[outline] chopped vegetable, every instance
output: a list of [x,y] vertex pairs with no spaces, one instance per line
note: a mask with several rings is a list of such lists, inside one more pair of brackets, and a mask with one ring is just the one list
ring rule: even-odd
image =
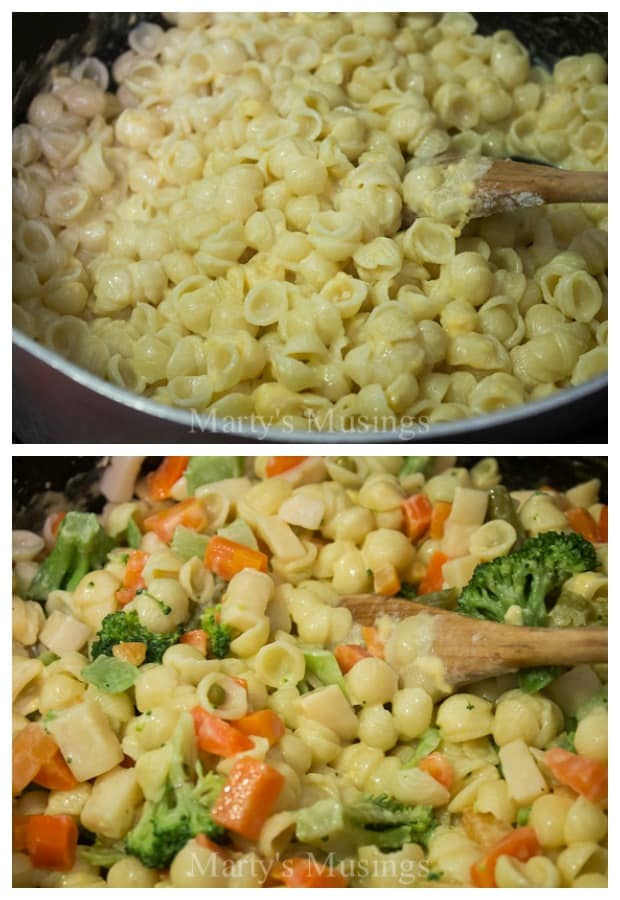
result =
[[89,665],[82,669],[81,675],[88,682],[98,689],[110,694],[116,694],[124,692],[134,684],[138,674],[138,670],[136,666],[112,656],[100,655]]
[[513,526],[517,535],[517,539],[513,548],[515,550],[519,549],[526,540],[526,533],[517,512],[516,505],[506,487],[498,484],[490,488],[488,496],[487,520],[490,521],[498,519],[506,521]]
[[26,845],[31,864],[36,868],[58,871],[70,871],[74,866],[78,835],[78,828],[73,818],[68,815],[41,815],[29,815],[26,834]]
[[596,522],[588,510],[578,507],[567,509],[565,514],[569,524],[573,530],[579,534],[586,540],[595,543],[598,539],[598,527]]
[[284,860],[274,864],[269,873],[270,881],[280,882],[285,886],[291,888],[346,888],[349,880],[340,872],[309,857],[298,857]]
[[134,666],[139,666],[145,661],[147,649],[147,645],[143,642],[121,642],[113,646],[112,651],[113,656],[118,660],[128,663]]
[[413,768],[419,765],[420,761],[429,755],[439,747],[441,743],[441,736],[440,731],[436,728],[429,728],[420,737],[413,756],[406,762],[403,768]]
[[259,836],[263,825],[270,815],[285,784],[285,778],[279,771],[267,764],[251,757],[245,756],[236,761],[231,770],[223,789],[218,797],[212,810],[213,820],[218,824],[250,840],[256,840]]
[[454,778],[454,770],[450,762],[445,754],[438,752],[432,752],[418,762],[418,768],[430,775],[437,781],[449,790],[453,784]]
[[266,554],[230,540],[217,534],[210,540],[205,553],[204,560],[208,569],[228,581],[245,568],[255,569],[266,573],[268,561]]
[[172,541],[176,528],[181,525],[197,532],[203,531],[208,526],[208,519],[205,509],[197,499],[191,497],[162,510],[157,512],[144,519],[143,525],[146,531],[154,532],[163,542],[168,544]]
[[388,597],[395,596],[400,592],[401,583],[396,569],[391,563],[373,572],[374,586],[375,593]]
[[529,694],[539,692],[549,685],[560,675],[563,670],[561,666],[542,666],[526,669],[522,669],[519,673],[519,686],[522,691]]
[[542,851],[534,829],[529,826],[524,826],[513,830],[503,838],[479,860],[472,865],[470,873],[472,884],[477,887],[496,887],[495,876],[495,866],[499,856],[508,855],[526,863],[531,857],[539,855]]
[[14,852],[22,852],[27,851],[27,829],[30,816],[28,815],[15,815],[14,813],[12,820],[12,848]]
[[265,466],[265,474],[267,478],[277,477],[300,465],[308,459],[308,457],[302,456],[286,456],[282,457],[270,457]]
[[416,541],[424,535],[430,527],[432,514],[432,504],[426,494],[419,493],[411,496],[404,501],[401,505],[405,521],[405,530],[407,535],[412,541]]
[[227,525],[217,530],[217,534],[239,544],[249,547],[254,550],[259,550],[257,541],[253,531],[243,519],[237,518]]
[[182,477],[186,470],[190,457],[184,456],[170,456],[164,458],[162,462],[156,470],[147,476],[147,483],[150,499],[157,501],[164,500],[170,498],[172,489],[178,480]]
[[79,783],[71,771],[59,749],[57,749],[56,754],[48,761],[44,762],[33,780],[35,784],[50,790],[71,790],[76,787]]
[[194,629],[183,634],[180,638],[179,643],[191,646],[198,650],[205,658],[207,654],[207,634],[205,630],[201,629]]
[[182,525],[178,525],[175,529],[171,544],[171,551],[184,560],[187,560],[197,556],[201,561],[204,557],[207,546],[210,539],[208,535],[199,533]]
[[563,583],[573,575],[595,569],[597,565],[596,554],[592,545],[579,535],[553,532],[547,532],[527,541],[521,549],[477,566],[471,579],[462,591],[458,605],[460,613],[474,617],[502,622],[507,611],[511,606],[519,606],[523,611],[523,624],[527,626],[539,626],[547,623],[547,598],[560,589]]
[[232,629],[229,625],[220,623],[220,611],[221,607],[219,605],[214,607],[208,607],[204,612],[201,618],[201,625],[207,636],[207,651],[210,656],[222,659],[228,655],[230,644],[233,637],[233,633]]
[[433,458],[429,456],[414,456],[412,457],[406,457],[403,465],[399,473],[399,477],[419,473],[428,474],[429,471],[433,463]]
[[546,751],[544,758],[545,763],[558,781],[594,803],[605,800],[608,793],[608,769],[606,764],[600,761],[576,754],[558,747],[554,747]]
[[12,753],[12,762],[13,770],[12,779],[13,795],[19,794],[32,782],[43,765],[53,759],[58,749],[58,745],[44,730],[39,724],[31,723],[17,733],[13,740]]
[[608,505],[603,505],[600,512],[597,531],[597,542],[608,543]]
[[242,476],[245,469],[245,458],[224,456],[214,457],[206,457],[196,456],[190,458],[185,474],[188,495],[194,494],[199,487],[205,484]]
[[387,795],[383,794],[378,796],[366,796],[357,802],[344,806],[344,817],[349,829],[352,823],[362,829],[357,839],[362,847],[364,841],[368,844],[373,844],[382,850],[397,850],[406,843],[425,843],[436,824],[431,807],[426,805],[418,805],[412,806],[402,803]]
[[127,544],[133,549],[139,549],[142,539],[142,532],[132,516],[128,521],[126,530]]
[[430,538],[434,540],[440,540],[443,536],[445,523],[449,516],[452,508],[452,504],[445,501],[438,501],[433,505],[430,526]]
[[117,862],[126,857],[126,853],[124,844],[116,843],[110,846],[96,843],[89,846],[77,845],[77,858],[83,862],[93,866],[107,869],[113,866]]
[[516,821],[518,826],[524,826],[528,824],[530,818],[532,806],[524,806],[524,807],[520,807],[517,811]]
[[458,588],[449,588],[419,595],[406,599],[414,599],[418,602],[425,605],[445,609],[452,610],[456,609],[458,599],[460,593]]
[[211,807],[222,789],[225,779],[213,772],[204,773],[197,766],[197,780],[195,784],[188,778],[183,759],[184,736],[189,725],[188,713],[183,713],[170,741],[172,756],[166,779],[156,798],[146,801],[139,821],[127,836],[126,843],[127,852],[137,857],[145,865],[152,868],[165,869],[177,853],[192,837],[202,833],[218,843],[226,839],[226,833],[212,818]]
[[120,643],[143,643],[147,646],[145,662],[161,662],[163,655],[168,648],[179,641],[182,632],[180,628],[171,633],[161,634],[152,632],[142,625],[135,609],[128,612],[119,611],[105,616],[96,638],[91,647],[91,658],[95,659],[100,655],[112,656],[114,646]]
[[342,673],[346,674],[361,660],[371,656],[370,652],[364,647],[358,644],[345,644],[336,646],[334,652],[335,658]]
[[246,715],[239,719],[234,721],[234,725],[237,729],[245,734],[259,736],[266,738],[271,746],[275,745],[286,733],[286,729],[283,721],[272,709],[263,709]]
[[367,649],[371,656],[382,659],[384,658],[384,653],[385,649],[383,641],[380,639],[378,629],[374,626],[362,626],[362,636],[365,642]]
[[73,591],[87,572],[100,568],[105,564],[108,552],[112,549],[114,542],[105,532],[94,513],[69,512],[62,521],[55,544],[49,555],[40,566],[28,589],[28,598],[44,603],[51,591],[59,589]]
[[425,575],[419,586],[420,602],[424,602],[423,595],[439,592],[443,586],[443,577],[442,572],[443,566],[448,560],[448,556],[436,549],[433,553],[429,561]]
[[132,550],[128,555],[123,576],[122,587],[117,590],[116,594],[116,598],[120,606],[125,606],[135,598],[137,592],[145,587],[143,575],[143,570],[148,560],[149,554],[143,551],[137,550]]
[[248,736],[224,720],[208,712],[200,706],[196,706],[191,711],[198,745],[201,750],[224,757],[231,757],[239,753],[251,750],[254,745]]

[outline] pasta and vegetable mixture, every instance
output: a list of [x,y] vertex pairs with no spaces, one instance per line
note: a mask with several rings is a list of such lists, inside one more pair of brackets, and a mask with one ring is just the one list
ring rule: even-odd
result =
[[441,173],[429,163],[445,154],[476,158],[525,155],[577,170],[607,167],[607,63],[595,53],[561,59],[551,72],[531,63],[528,52],[509,30],[481,37],[474,17],[465,13],[288,14],[169,14],[170,29],[142,21],[129,34],[129,49],[109,69],[95,57],[53,72],[47,89],[32,100],[27,122],[14,129],[14,320],[18,328],[80,366],[129,391],[204,414],[315,429],[392,428],[402,421],[439,423],[500,410],[586,381],[607,369],[607,206],[573,204],[523,210],[472,222],[461,232],[436,204],[410,224],[405,209],[437,194]]
[[443,681],[440,660],[420,656],[416,615],[397,623],[382,614],[371,627],[356,624],[338,596],[368,591],[456,609],[465,615],[527,625],[596,626],[607,621],[607,507],[599,502],[596,479],[560,494],[551,487],[510,493],[501,483],[496,459],[484,459],[469,470],[438,457],[166,457],[155,471],[133,483],[142,459],[114,458],[101,483],[108,502],[101,514],[74,511],[49,513],[42,534],[14,531],[14,655],[13,828],[15,885],[42,887],[357,887],[398,886],[599,887],[606,886],[607,706],[606,665],[529,669],[453,689]]

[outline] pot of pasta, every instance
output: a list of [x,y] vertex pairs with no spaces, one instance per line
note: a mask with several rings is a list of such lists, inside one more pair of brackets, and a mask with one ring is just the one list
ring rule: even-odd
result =
[[607,205],[568,203],[511,210],[456,225],[431,203],[412,221],[409,211],[425,192],[433,194],[432,162],[445,157],[530,158],[574,171],[607,168],[607,14],[505,13],[83,14],[15,14],[17,68],[14,108],[13,254],[15,429],[22,440],[215,440],[235,439],[417,441],[453,438],[557,438],[606,416],[607,314]]
[[[607,887],[607,665],[599,662],[536,665],[452,685],[427,622],[448,613],[455,623],[530,633],[567,628],[580,638],[607,625],[607,470],[604,458],[272,457],[180,457],[53,458],[45,472],[29,458],[15,458],[13,557],[13,886],[22,888],[415,887]],[[375,619],[358,623],[342,599],[371,592],[375,594]],[[396,597],[413,611],[397,621],[384,611]]]

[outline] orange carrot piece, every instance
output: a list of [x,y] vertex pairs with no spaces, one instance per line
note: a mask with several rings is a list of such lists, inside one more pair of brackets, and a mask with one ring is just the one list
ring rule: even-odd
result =
[[309,458],[306,456],[289,456],[279,457],[275,456],[268,459],[265,468],[265,474],[267,478],[276,477],[305,462]]
[[147,477],[147,485],[150,498],[155,501],[168,499],[170,496],[170,492],[175,483],[181,478],[187,467],[190,457],[188,456],[170,456],[164,458],[158,469],[151,473]]
[[367,658],[371,656],[370,652],[365,648],[357,644],[345,644],[337,646],[334,650],[334,654],[342,672],[345,674],[358,662],[362,659]]
[[270,815],[285,784],[285,778],[279,771],[269,765],[246,755],[240,758],[233,766],[226,782],[211,811],[212,819],[218,824],[250,840],[257,840],[265,821]]
[[207,633],[202,629],[195,629],[184,633],[181,637],[179,642],[183,644],[187,644],[198,650],[205,658],[207,654]]
[[262,572],[267,572],[268,558],[266,554],[221,536],[217,535],[210,539],[205,552],[204,562],[208,569],[226,580],[231,580],[233,576],[246,568],[255,569]]
[[442,590],[443,585],[443,577],[442,572],[443,566],[450,558],[437,549],[432,555],[428,564],[425,575],[419,585],[419,596]]
[[34,783],[50,790],[70,790],[76,787],[79,783],[68,766],[59,748],[52,759],[44,763],[33,780]]
[[374,657],[384,659],[384,643],[380,640],[377,628],[374,626],[362,626],[362,636],[365,642],[369,654]]
[[445,754],[438,752],[432,752],[418,763],[418,768],[424,771],[449,790],[453,784],[454,778],[454,769]]
[[31,863],[35,868],[50,869],[60,871],[70,871],[75,863],[75,854],[78,837],[78,826],[70,815],[33,815],[29,817],[26,838],[27,848]]
[[12,757],[13,768],[12,783],[14,795],[20,794],[28,784],[33,781],[43,764],[51,760],[55,755],[58,749],[56,742],[47,734],[39,724],[31,723],[18,733],[13,740]]
[[576,754],[558,747],[546,751],[544,759],[546,764],[554,776],[560,783],[569,787],[592,802],[596,803],[606,799],[608,792],[608,768],[606,764],[598,760]]
[[445,523],[450,514],[452,507],[451,503],[443,501],[437,501],[433,506],[430,525],[430,539],[439,540],[443,537]]
[[12,824],[12,849],[16,852],[22,852],[27,850],[27,829],[30,816],[28,815],[13,815]]
[[191,710],[197,739],[198,747],[205,752],[211,753],[227,758],[252,749],[254,745],[248,736],[224,720],[197,706]]
[[199,532],[205,529],[208,523],[208,517],[201,503],[193,497],[148,516],[143,523],[145,530],[154,532],[164,543],[170,543],[174,535],[176,528],[180,525]]
[[603,505],[600,512],[597,530],[597,542],[608,543],[608,505]]
[[565,514],[571,528],[587,540],[592,542],[596,542],[598,538],[598,529],[597,524],[591,514],[584,508],[577,507],[566,510]]
[[428,497],[424,493],[419,493],[411,496],[402,502],[401,506],[405,520],[405,530],[408,537],[413,541],[415,541],[422,537],[430,527],[433,507]]
[[286,729],[283,721],[272,709],[263,709],[246,715],[239,719],[234,721],[234,726],[244,734],[265,737],[269,742],[270,746],[274,745],[284,736]]
[[133,550],[129,552],[126,564],[121,588],[117,589],[116,596],[117,601],[122,608],[134,599],[138,591],[145,587],[145,583],[143,577],[143,570],[149,557],[148,553],[138,550]]
[[401,583],[396,569],[391,563],[374,572],[373,576],[374,584],[374,592],[382,596],[390,597],[398,594],[401,588]]
[[147,646],[144,642],[119,642],[113,646],[112,651],[114,657],[135,666],[140,666],[144,661],[146,656]]
[[539,855],[542,851],[535,832],[531,826],[523,826],[512,831],[498,842],[479,860],[472,865],[470,872],[472,884],[477,887],[496,887],[495,876],[495,866],[499,857],[503,855],[511,856],[523,862],[527,862],[531,857]]
[[346,888],[349,880],[340,872],[316,861],[311,858],[297,857],[299,858],[291,858],[275,863],[270,870],[270,880],[281,883],[290,888]]

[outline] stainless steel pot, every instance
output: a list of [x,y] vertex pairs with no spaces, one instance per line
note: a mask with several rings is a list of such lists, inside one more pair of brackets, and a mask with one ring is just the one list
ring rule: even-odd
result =
[[[395,431],[315,432],[214,420],[185,410],[166,407],[116,387],[79,368],[19,332],[13,332],[13,427],[18,439],[28,442],[130,442],[149,441],[229,443],[262,440],[273,442],[412,442],[456,441],[465,443],[486,440],[497,442],[530,441],[589,440],[595,428],[597,440],[606,440],[607,376],[601,376],[579,387],[571,388],[543,400],[486,416],[427,427],[420,425]],[[109,62],[121,51],[131,16],[157,19],[159,14],[29,14],[14,15],[14,59],[19,61],[14,84],[14,117],[18,122],[28,102],[45,77],[45,65],[78,56],[85,49]],[[535,59],[549,65],[557,56],[594,51],[607,54],[607,13],[477,13],[482,33],[510,27],[531,50]],[[53,38],[65,37],[43,57],[39,56]],[[37,28],[32,27],[36,15]]]

